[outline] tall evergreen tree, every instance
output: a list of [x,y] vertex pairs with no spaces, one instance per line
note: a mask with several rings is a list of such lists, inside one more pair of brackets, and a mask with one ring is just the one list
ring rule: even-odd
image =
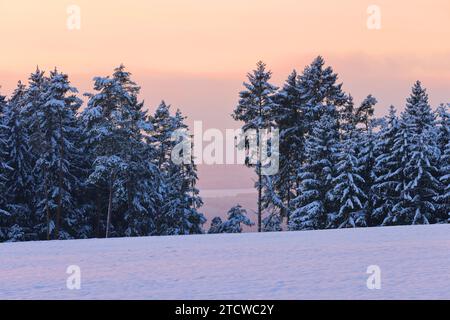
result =
[[437,204],[434,198],[438,196],[441,186],[439,180],[438,170],[437,166],[439,158],[439,151],[436,144],[436,136],[434,128],[435,124],[435,118],[428,103],[428,95],[418,80],[412,88],[412,94],[407,100],[406,108],[401,117],[401,124],[397,144],[401,144],[404,154],[402,158],[402,164],[404,180],[399,202],[394,206],[393,211],[396,218],[396,222],[402,224],[426,224],[431,223],[436,220],[435,213],[437,209]]
[[312,132],[315,122],[319,120],[323,114],[327,114],[334,118],[337,118],[337,111],[348,102],[348,97],[342,89],[342,83],[337,83],[338,76],[330,66],[326,67],[324,59],[319,55],[310,65],[306,67],[301,75],[299,75],[299,91],[304,104],[303,109],[307,125],[306,132]]
[[289,225],[289,230],[320,229],[325,229],[328,225],[328,214],[334,211],[333,199],[331,193],[333,188],[332,179],[335,174],[336,158],[338,147],[339,136],[337,130],[337,120],[328,115],[324,114],[316,124],[306,141],[306,148],[307,160],[302,166],[299,174],[300,182],[298,193],[298,197],[293,201],[297,209],[292,213]]
[[378,139],[378,133],[376,130],[379,120],[373,118],[374,110],[377,100],[370,94],[355,111],[355,120],[358,139],[357,143],[358,147],[358,153],[357,155],[362,166],[361,176],[364,180],[363,191],[367,197],[364,203],[364,214],[368,227],[373,225],[372,217],[375,203],[375,195],[372,188],[376,177],[374,170],[376,156],[377,158],[376,142]]
[[390,106],[389,113],[385,118],[377,140],[375,146],[375,153],[376,155],[374,167],[374,183],[372,187],[374,198],[374,206],[371,217],[372,224],[376,225],[387,224],[391,224],[394,218],[393,213],[393,207],[398,201],[401,189],[403,186],[403,169],[402,171],[403,145],[400,143],[404,140],[399,139],[399,121],[396,114],[396,110],[394,106]]
[[[130,78],[130,74],[123,65],[115,69],[112,77],[99,77],[95,78],[94,88],[98,93],[89,95],[88,107],[83,111],[82,117],[86,124],[85,133],[86,139],[85,143],[89,148],[89,153],[93,155],[92,160],[92,169],[88,181],[95,186],[100,197],[99,201],[107,205],[105,236],[140,235],[151,232],[148,228],[152,225],[150,207],[149,203],[151,199],[141,184],[148,173],[148,168],[143,160],[145,150],[142,134],[143,130],[148,130],[148,124],[142,103],[138,103],[137,96],[140,89]],[[137,222],[141,221],[143,225],[137,226]]]
[[8,240],[9,223],[8,223],[10,215],[7,208],[8,201],[7,196],[6,187],[7,175],[10,169],[7,163],[8,162],[7,143],[8,132],[8,128],[6,123],[4,114],[6,106],[6,97],[1,95],[0,96],[0,240]]
[[27,235],[32,240],[33,227],[36,222],[32,213],[32,203],[34,186],[31,172],[33,164],[27,129],[24,125],[23,117],[22,113],[24,105],[24,97],[26,93],[26,87],[19,81],[17,86],[6,106],[4,113],[5,125],[7,129],[6,150],[8,155],[7,164],[10,169],[6,177],[6,186],[5,191],[8,196],[8,211],[10,212],[11,226],[18,234],[9,236],[9,240],[25,240],[23,237]]
[[448,104],[442,104],[438,107],[436,111],[437,115],[437,142],[438,147],[442,155],[444,153],[446,146],[450,141],[450,103]]
[[439,214],[436,222],[444,222],[446,221],[450,223],[450,142],[448,142],[441,157],[440,166],[440,181],[442,184],[442,188],[440,194],[436,197],[439,207]]
[[75,227],[79,213],[78,203],[74,200],[74,193],[80,185],[78,178],[74,173],[79,163],[80,151],[76,142],[80,134],[76,114],[82,102],[76,95],[77,90],[71,86],[67,75],[55,70],[51,72],[46,85],[39,98],[42,103],[38,105],[38,110],[35,110],[36,115],[34,120],[39,129],[42,154],[36,155],[36,161],[33,169],[39,181],[37,191],[39,199],[37,206],[37,214],[42,217],[46,216],[47,224],[47,239],[54,237],[57,239],[62,238],[71,238],[71,229]]
[[261,129],[270,129],[273,125],[273,110],[276,105],[274,101],[274,95],[278,88],[273,85],[269,82],[272,74],[271,71],[266,71],[266,65],[260,61],[253,72],[247,74],[248,82],[244,82],[245,90],[240,92],[240,97],[239,102],[232,115],[235,120],[244,122],[243,130],[253,129],[256,130],[257,140],[256,165],[256,171],[258,178],[256,185],[258,192],[258,224],[258,233],[262,231],[263,190],[262,153],[262,141],[260,141]]
[[28,175],[32,177],[33,190],[33,194],[30,200],[30,205],[32,209],[33,232],[35,235],[35,239],[50,239],[51,232],[54,228],[53,220],[51,219],[50,208],[46,200],[48,192],[43,193],[43,189],[49,188],[43,181],[47,181],[48,172],[39,172],[38,167],[38,159],[41,159],[45,152],[46,143],[42,123],[45,119],[46,115],[44,111],[45,97],[44,92],[48,85],[48,79],[38,67],[30,76],[28,80],[28,85],[22,100],[21,114],[23,121],[23,127],[26,128],[26,133],[28,137],[31,157],[31,171]]
[[[174,135],[178,130],[183,131],[187,136],[187,127],[184,123],[185,118],[178,109],[173,117],[170,113],[170,106],[162,102],[157,109],[152,120],[152,128],[151,135],[155,153],[155,162],[159,169],[161,176],[161,182],[162,194],[159,205],[157,210],[156,223],[157,234],[169,235],[184,234],[195,234],[203,232],[202,226],[206,221],[205,217],[198,210],[203,203],[196,185],[198,179],[196,166],[191,155],[189,163],[175,163],[172,158],[172,154],[176,145],[183,143],[183,139],[189,138],[183,134],[177,137]],[[180,158],[184,158],[184,154],[179,154]],[[192,144],[188,147],[192,148]]]
[[[367,200],[367,196],[364,192],[364,187],[365,183],[364,179],[361,175],[364,169],[358,154],[358,140],[360,135],[356,129],[355,122],[350,116],[347,122],[342,123],[342,137],[337,154],[336,176],[334,177],[332,182],[334,187],[332,192],[334,198],[337,202],[338,208],[335,213],[330,214],[330,224],[335,227],[341,228],[352,227],[363,227],[367,226],[367,220],[366,213],[364,209],[364,204]],[[352,104],[351,99],[348,103]]]
[[450,221],[450,149],[450,111],[449,113],[450,104],[441,104],[437,110],[438,123],[437,130],[437,144],[440,151],[439,170],[440,180],[443,185],[439,195],[436,199],[438,200],[439,208],[437,216],[437,220],[440,222],[445,221]]
[[299,181],[298,182],[297,172],[303,161],[304,155],[306,126],[297,72],[294,70],[289,76],[282,88],[278,91],[274,98],[277,106],[273,110],[273,117],[276,126],[279,130],[279,172],[270,179],[271,186],[268,186],[272,192],[266,192],[265,208],[272,206],[279,209],[281,218],[286,217],[286,222],[289,224],[290,211],[292,207],[291,201],[296,197],[296,191]]

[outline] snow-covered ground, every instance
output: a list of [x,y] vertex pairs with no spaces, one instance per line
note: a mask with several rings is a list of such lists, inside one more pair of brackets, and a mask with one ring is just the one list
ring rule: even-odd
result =
[[[450,225],[435,225],[431,226],[397,227],[300,232],[257,233],[165,237],[13,243],[0,244],[0,299],[113,299],[314,299],[318,298],[331,299],[450,299]],[[69,265],[78,265],[81,270],[81,290],[69,290],[66,286],[66,270]],[[381,290],[368,290],[366,283],[369,276],[366,272],[369,265],[378,265],[381,270]]]

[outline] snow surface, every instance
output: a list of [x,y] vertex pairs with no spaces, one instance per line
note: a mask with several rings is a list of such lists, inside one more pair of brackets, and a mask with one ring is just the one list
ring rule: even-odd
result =
[[[450,299],[450,225],[434,225],[297,232],[258,233],[159,237],[102,239],[17,243],[0,243],[0,299],[7,299],[321,299]],[[66,289],[66,270],[69,265],[78,265],[81,269],[81,290]],[[365,284],[369,276],[366,272],[369,265],[378,265],[381,269],[381,290],[369,290]]]

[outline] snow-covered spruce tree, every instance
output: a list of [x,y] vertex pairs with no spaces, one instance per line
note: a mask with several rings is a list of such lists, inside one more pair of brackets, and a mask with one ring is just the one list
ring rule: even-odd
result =
[[442,222],[446,221],[450,223],[450,141],[446,146],[442,155],[441,154],[440,167],[440,181],[442,184],[442,189],[440,193],[436,198],[439,206],[439,213],[440,213],[438,217],[437,222]]
[[372,188],[374,184],[375,176],[374,170],[375,164],[375,160],[377,156],[377,151],[375,147],[378,136],[376,128],[380,120],[373,118],[374,110],[377,100],[372,95],[368,95],[363,101],[359,107],[355,111],[355,121],[357,133],[359,137],[357,141],[358,146],[357,151],[357,155],[362,167],[361,176],[365,182],[362,186],[364,194],[367,196],[364,206],[365,216],[367,226],[373,226],[372,217],[375,200],[375,195],[373,192]]
[[[152,207],[150,194],[155,190],[147,190],[144,177],[148,178],[148,167],[144,160],[145,147],[143,142],[142,131],[149,130],[142,104],[136,100],[140,89],[130,78],[130,74],[123,65],[115,69],[112,77],[96,77],[94,87],[96,94],[90,94],[87,107],[82,114],[82,118],[85,123],[85,143],[92,157],[92,168],[88,181],[92,184],[97,195],[97,208],[106,208],[106,214],[105,233],[106,237],[113,236],[147,235],[151,233],[152,217],[150,210]],[[100,228],[104,224],[104,220],[98,222]]]
[[7,196],[6,187],[7,175],[10,170],[7,164],[8,160],[7,143],[8,128],[6,125],[4,114],[6,107],[6,97],[1,95],[0,96],[0,241],[8,240],[8,235],[10,228],[10,217],[11,215],[7,208],[8,200]]
[[129,134],[133,137],[129,142],[127,146],[128,150],[125,159],[128,164],[128,167],[123,178],[125,189],[123,191],[126,199],[124,209],[123,207],[125,225],[124,232],[125,236],[139,236],[152,234],[154,230],[155,202],[155,194],[157,191],[157,178],[159,174],[157,168],[150,162],[148,150],[144,143],[142,131],[148,131],[151,127],[147,120],[147,115],[143,103],[137,101],[137,97],[133,94],[129,108],[129,116],[130,118],[127,122]]
[[348,97],[342,89],[342,83],[337,84],[338,76],[331,67],[325,67],[325,60],[319,55],[310,65],[306,67],[298,79],[298,86],[303,105],[303,110],[307,125],[306,132],[312,132],[315,122],[319,120],[323,114],[328,114],[337,119],[337,111],[348,102]]
[[[267,175],[263,175],[261,180],[262,186],[262,208],[264,212],[267,216],[262,220],[262,231],[264,231],[264,219],[268,218],[269,219],[274,216],[278,216],[278,220],[282,221],[284,214],[288,212],[287,201],[291,197],[283,198],[283,194],[279,192],[286,186],[281,184],[281,180],[283,177],[279,174],[271,176]],[[282,187],[280,189],[276,187]]]
[[440,104],[436,111],[437,125],[437,144],[441,154],[443,154],[447,144],[450,142],[450,103],[445,104]]
[[437,110],[438,121],[437,134],[437,142],[440,153],[439,168],[440,180],[443,185],[439,195],[436,199],[437,199],[439,206],[437,217],[437,222],[450,221],[450,114],[449,112],[450,104],[441,104]]
[[402,159],[404,155],[404,146],[399,136],[400,126],[395,107],[391,105],[389,109],[389,113],[385,118],[382,126],[377,138],[375,146],[375,151],[376,157],[373,171],[375,176],[372,188],[374,199],[374,203],[371,218],[372,225],[390,224],[393,219],[393,207],[398,201],[401,189],[403,186],[403,176]]
[[439,181],[438,163],[439,159],[439,150],[436,143],[435,118],[428,103],[428,95],[418,80],[412,88],[412,94],[407,100],[406,108],[401,117],[401,123],[397,141],[398,147],[403,148],[402,164],[404,180],[399,200],[393,208],[393,212],[394,216],[392,222],[399,224],[426,224],[435,222],[437,219],[436,215],[437,205],[438,205],[434,199],[438,196],[442,186]]
[[306,141],[306,147],[305,149],[307,161],[302,165],[299,171],[299,183],[298,197],[293,200],[293,202],[297,208],[291,215],[289,226],[289,230],[323,229],[328,226],[328,214],[334,211],[334,203],[330,193],[333,188],[332,180],[334,175],[336,160],[336,154],[338,150],[339,135],[337,129],[337,121],[329,115],[325,114],[316,123]]
[[[156,208],[156,219],[155,217],[156,234],[161,235],[193,234],[202,233],[202,226],[206,221],[205,217],[198,210],[203,203],[196,185],[198,179],[196,166],[193,161],[192,156],[189,162],[175,163],[172,159],[172,153],[176,145],[182,142],[185,137],[173,135],[179,130],[183,130],[187,133],[187,125],[184,124],[184,117],[178,109],[174,115],[170,115],[170,106],[162,101],[151,120],[152,127],[147,140],[152,147],[154,152],[154,162],[158,169],[160,174],[160,182]],[[183,154],[179,154],[180,158],[183,159]]]
[[366,216],[364,208],[364,204],[367,199],[367,195],[363,192],[365,181],[361,175],[363,171],[363,166],[359,157],[358,148],[358,140],[360,136],[355,124],[355,120],[351,111],[353,103],[351,97],[347,103],[349,105],[344,108],[348,111],[344,116],[344,120],[341,124],[342,135],[337,154],[336,176],[332,180],[333,187],[332,194],[338,205],[337,211],[330,214],[330,226],[335,228],[358,227],[367,226]]
[[6,144],[7,160],[7,164],[10,169],[7,172],[5,184],[5,190],[8,200],[8,210],[10,213],[10,234],[7,240],[14,241],[26,240],[25,236],[30,239],[35,239],[32,234],[34,225],[36,221],[32,211],[32,206],[31,199],[33,199],[34,181],[32,177],[32,157],[30,148],[28,131],[24,124],[23,114],[24,100],[26,89],[24,85],[19,81],[17,87],[13,93],[4,110],[4,121],[7,131]]
[[276,106],[274,99],[274,95],[278,88],[273,85],[269,82],[272,74],[271,71],[266,71],[266,65],[260,61],[252,72],[247,74],[248,82],[244,82],[245,90],[240,92],[240,97],[239,102],[232,115],[235,120],[244,122],[243,131],[250,129],[256,130],[257,138],[257,143],[256,162],[255,166],[258,179],[255,186],[258,191],[258,209],[257,213],[258,217],[258,232],[262,232],[263,188],[262,163],[261,158],[262,154],[261,149],[263,144],[259,141],[260,131],[266,129],[273,127],[273,111]]
[[276,214],[270,214],[264,218],[262,222],[263,226],[263,231],[266,232],[275,232],[282,231],[282,219],[280,215]]
[[[279,130],[280,137],[279,146],[279,172],[264,184],[267,186],[264,196],[265,198],[264,205],[265,210],[270,207],[278,210],[281,218],[286,218],[286,222],[289,223],[290,209],[292,208],[291,201],[296,197],[297,179],[297,171],[303,161],[304,153],[305,127],[305,123],[302,100],[299,88],[298,73],[294,70],[288,77],[282,88],[278,91],[274,97],[276,105],[272,112],[275,125]],[[270,221],[274,220],[270,217]]]
[[249,226],[255,225],[247,216],[247,211],[238,204],[230,209],[227,214],[227,220],[222,224],[221,233],[242,233],[242,228],[241,224]]
[[170,163],[172,150],[176,143],[172,139],[172,135],[176,130],[186,128],[178,119],[170,114],[170,108],[171,106],[162,101],[157,108],[154,114],[150,119],[152,127],[148,141],[154,146],[155,156],[154,162],[161,171],[167,170]]
[[38,217],[46,220],[46,226],[41,225],[38,231],[42,236],[46,230],[47,238],[66,239],[75,236],[74,228],[77,228],[78,218],[80,213],[78,204],[73,194],[79,187],[81,182],[75,174],[78,167],[81,151],[77,142],[81,133],[77,119],[77,112],[82,102],[76,95],[77,90],[71,86],[67,75],[55,70],[51,72],[46,84],[40,94],[38,108],[35,112],[34,123],[39,128],[37,133],[33,133],[34,137],[39,139],[41,143],[40,148],[41,153],[37,154],[33,152],[36,160],[33,169],[38,181],[36,190],[38,199],[36,208]]
[[209,234],[213,234],[222,233],[222,227],[223,223],[221,218],[219,217],[214,217],[211,221],[210,227],[208,231]]

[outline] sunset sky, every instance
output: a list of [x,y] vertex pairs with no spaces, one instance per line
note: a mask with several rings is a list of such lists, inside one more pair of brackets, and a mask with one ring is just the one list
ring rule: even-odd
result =
[[[230,117],[246,74],[258,60],[263,60],[274,73],[273,82],[280,86],[293,68],[300,71],[320,53],[339,75],[345,90],[353,95],[357,102],[371,92],[379,101],[376,114],[382,116],[391,103],[401,110],[415,80],[420,79],[428,89],[432,105],[450,101],[450,0],[411,0],[407,1],[377,0],[320,0],[314,1],[292,0],[129,0],[125,1],[111,0],[0,0],[0,38],[1,42],[0,77],[1,93],[10,95],[18,79],[25,80],[38,64],[44,71],[56,67],[69,74],[73,84],[83,92],[90,91],[93,76],[110,74],[115,66],[124,63],[142,88],[141,96],[152,111],[161,99],[181,109],[189,118],[189,124],[194,120],[204,120],[204,126],[222,129],[236,125]],[[381,8],[381,30],[367,29],[368,6],[374,4]],[[81,30],[67,29],[68,5],[77,5],[81,10]]]

